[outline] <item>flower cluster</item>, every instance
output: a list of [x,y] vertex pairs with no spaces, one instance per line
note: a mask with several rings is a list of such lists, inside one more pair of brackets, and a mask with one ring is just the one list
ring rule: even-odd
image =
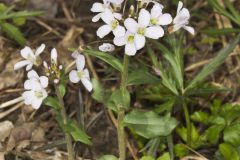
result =
[[[23,93],[24,103],[27,105],[31,105],[34,109],[38,109],[41,105],[48,95],[48,91],[47,89],[50,82],[56,85],[60,84],[62,74],[65,74],[63,70],[63,66],[58,64],[58,59],[57,61],[58,54],[56,49],[54,47],[51,51],[51,59],[50,64],[43,60],[43,65],[45,69],[46,76],[39,76],[37,72],[33,68],[34,66],[39,68],[42,62],[40,55],[45,49],[45,45],[43,44],[34,51],[30,47],[26,47],[20,51],[21,55],[25,60],[18,62],[14,65],[14,70],[17,70],[26,66],[26,70],[28,71],[27,75],[28,79],[24,83],[24,89],[27,90]],[[72,83],[78,83],[80,80],[89,92],[92,90],[92,84],[90,80],[90,77],[88,69],[84,69],[85,65],[85,57],[78,53],[74,53],[75,62],[78,70],[72,70],[69,75],[69,78]]]
[[[152,0],[139,0],[137,10],[135,11],[133,6],[131,6],[127,16],[126,17],[125,13],[121,14],[117,12],[116,6],[120,6],[120,11],[122,4],[123,0],[103,0],[103,4],[98,2],[94,3],[91,9],[92,12],[97,13],[97,15],[93,17],[92,21],[95,22],[99,21],[101,19],[105,24],[100,27],[97,31],[97,35],[99,38],[103,38],[112,32],[114,36],[113,43],[117,46],[125,46],[125,54],[132,56],[136,54],[138,50],[142,49],[145,45],[146,41],[146,38],[154,39],[158,39],[164,36],[166,31],[165,30],[169,31],[169,33],[175,32],[182,28],[186,30],[192,34],[194,34],[194,30],[192,27],[188,26],[189,22],[190,16],[188,9],[184,8],[181,0],[178,4],[177,13],[175,19],[168,13],[163,13],[164,6],[156,1]],[[153,5],[149,12],[147,9],[150,2]],[[104,51],[103,46],[98,47],[102,51]],[[109,47],[112,44],[108,44]],[[125,9],[122,10],[125,12]],[[121,8],[125,8],[125,6]],[[103,45],[106,46],[106,44]]]

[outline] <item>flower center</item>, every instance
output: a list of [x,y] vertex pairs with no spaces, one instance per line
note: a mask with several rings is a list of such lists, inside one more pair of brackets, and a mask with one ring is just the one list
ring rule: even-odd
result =
[[41,98],[43,98],[43,93],[40,91],[35,91],[34,93],[36,97],[40,99]]
[[35,57],[33,57],[30,55],[28,55],[27,60],[34,64],[36,63],[36,61]]
[[129,43],[133,43],[134,41],[134,37],[135,36],[132,35],[128,36],[127,40]]
[[152,18],[150,21],[151,24],[153,25],[157,25],[158,21],[158,19],[156,18]]
[[80,79],[83,78],[84,74],[84,72],[82,71],[78,71],[77,74]]
[[119,24],[120,23],[116,20],[112,20],[114,21],[111,21],[111,25],[112,29],[116,29],[116,28]]
[[139,27],[137,31],[138,34],[143,35],[145,34],[145,28],[143,28]]

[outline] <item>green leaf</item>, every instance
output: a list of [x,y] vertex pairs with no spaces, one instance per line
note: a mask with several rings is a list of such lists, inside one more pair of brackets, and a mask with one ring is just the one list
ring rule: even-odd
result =
[[65,84],[61,83],[60,85],[59,83],[58,89],[61,97],[63,98],[65,96],[66,92],[66,88]]
[[120,60],[111,55],[103,52],[93,50],[89,49],[86,50],[84,50],[84,53],[88,54],[88,55],[96,57],[107,63],[117,70],[121,72],[123,71],[123,66],[121,62],[119,61]]
[[194,87],[200,82],[217,69],[224,61],[227,57],[233,50],[239,42],[240,36],[239,34],[234,41],[226,47],[221,50],[216,57],[211,60],[211,62],[204,67],[195,77],[190,83],[185,90],[185,91],[190,89]]
[[143,156],[143,158],[142,156],[140,160],[155,160],[154,157],[150,156]]
[[227,127],[226,128],[224,131],[224,141],[231,144],[235,146],[239,146],[240,144],[240,123],[236,123],[236,124],[231,125]]
[[117,109],[124,108],[129,108],[130,104],[130,96],[129,92],[125,90],[125,93],[122,92],[122,90],[118,89],[119,90],[115,90],[111,95],[107,103],[107,107],[108,107],[114,111],[115,111],[115,112],[119,110]]
[[71,120],[69,123],[68,121],[67,128],[67,132],[69,132],[72,136],[75,141],[77,141],[81,142],[85,144],[91,145],[92,143],[89,139],[91,138],[81,129],[73,122]]
[[230,145],[231,144],[225,143],[223,143],[219,145],[219,149],[222,155],[224,156],[225,160],[239,160],[239,155],[237,149]]
[[129,127],[135,130],[137,134],[149,139],[161,136],[166,136],[170,134],[177,125],[177,122],[175,118],[170,117],[170,115],[167,115],[163,117],[161,117],[155,113],[150,111],[151,112],[142,112],[134,110],[125,116],[124,121],[125,124]]
[[26,40],[23,35],[19,30],[18,28],[13,25],[9,23],[0,23],[1,30],[4,32],[11,38],[17,42],[22,46],[24,46],[26,42]]
[[224,125],[214,125],[212,126],[205,131],[206,135],[206,136],[208,140],[211,144],[217,144],[218,141],[220,136],[221,136],[221,132],[223,131],[224,127]]
[[21,11],[17,12],[13,12],[9,14],[0,14],[0,20],[12,19],[16,18],[20,18],[29,17],[42,15],[44,12],[40,11]]
[[176,156],[181,158],[187,155],[188,154],[188,150],[184,145],[180,144],[176,144],[174,147],[174,152]]
[[195,112],[195,113],[191,115],[191,119],[196,122],[200,122],[206,125],[208,124],[208,122],[209,114],[205,112],[199,111],[197,112]]
[[105,93],[103,88],[99,81],[95,78],[92,79],[93,88],[93,92],[92,97],[97,101],[101,103],[105,103]]
[[166,112],[170,112],[171,111],[173,106],[175,103],[175,99],[170,99],[170,100],[166,102],[161,105],[157,106],[159,107],[154,108],[154,112],[158,113],[158,114],[162,113],[166,111]]
[[56,119],[58,123],[64,132],[71,134],[71,135],[75,141],[77,141],[81,142],[85,144],[91,145],[93,143],[90,141],[90,137],[86,134],[84,130],[83,130],[79,127],[77,125],[73,120],[69,119],[68,118],[66,123],[65,123],[61,114],[59,111],[54,112],[56,113]]
[[160,157],[156,160],[171,160],[170,155],[167,151],[166,153],[165,153]]
[[155,76],[149,73],[147,70],[143,69],[138,69],[134,70],[129,74],[128,79],[128,85],[135,85],[150,84],[156,84],[162,81],[159,80],[161,79],[159,79]]
[[211,28],[204,30],[201,32],[212,36],[227,35],[234,33],[239,33],[240,31],[240,29],[234,28],[226,28],[220,29],[214,28]]
[[26,18],[22,17],[18,18],[14,18],[13,20],[13,23],[18,26],[21,26],[25,24],[26,20]]
[[118,158],[116,156],[112,155],[105,155],[100,158],[96,160],[118,160]]
[[58,100],[59,99],[49,96],[44,100],[44,104],[53,108],[56,110],[59,110],[60,109],[60,105]]

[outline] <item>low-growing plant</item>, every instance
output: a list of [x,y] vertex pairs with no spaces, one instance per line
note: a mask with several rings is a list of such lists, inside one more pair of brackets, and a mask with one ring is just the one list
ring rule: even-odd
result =
[[19,29],[19,25],[20,26],[24,25],[27,17],[38,16],[44,13],[40,11],[14,11],[14,7],[16,6],[11,6],[9,7],[4,4],[5,3],[0,3],[0,31],[3,31],[1,32],[6,33],[6,35],[14,40],[19,44],[22,46],[23,46],[26,44],[26,40],[24,36]]

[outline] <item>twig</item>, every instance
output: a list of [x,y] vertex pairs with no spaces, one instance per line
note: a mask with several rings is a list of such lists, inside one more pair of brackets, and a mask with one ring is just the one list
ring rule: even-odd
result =
[[8,107],[17,103],[23,101],[23,97],[22,96],[15,99],[11,100],[1,104],[0,106],[0,110],[1,109]]
[[8,110],[2,113],[0,113],[0,119],[4,118],[6,116],[16,110],[22,106],[23,106],[24,102],[21,102],[19,103],[15,106],[12,108],[11,108]]

